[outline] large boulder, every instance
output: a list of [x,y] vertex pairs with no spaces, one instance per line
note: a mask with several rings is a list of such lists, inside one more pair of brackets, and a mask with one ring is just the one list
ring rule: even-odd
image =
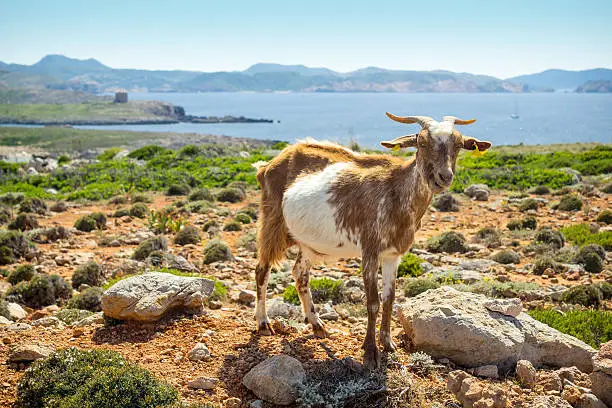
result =
[[514,317],[488,309],[491,305],[490,299],[483,295],[461,292],[449,287],[441,287],[408,299],[397,309],[401,323],[413,349],[423,351],[437,358],[447,358],[464,367],[477,367],[487,365],[496,365],[503,373],[513,369],[519,359],[528,360],[537,366],[569,367],[574,365],[584,372],[592,372],[593,364],[591,359],[596,351],[585,343],[571,336],[562,333],[522,313]]
[[600,350],[593,359],[594,369],[590,376],[592,384],[592,391],[598,398],[609,406],[612,406],[612,340],[611,340],[601,346]]
[[198,311],[203,307],[203,303],[210,295],[214,288],[214,283],[211,279],[179,276],[167,273],[153,272],[131,277],[121,280],[111,287],[103,294],[101,302],[102,310],[106,316],[121,320],[153,321],[157,320],[166,312],[172,309],[177,309],[187,311]]
[[243,384],[249,389],[254,392],[257,397],[277,405],[288,405],[293,403],[298,397],[298,388],[302,385],[306,378],[305,372],[300,362],[292,357],[284,355],[278,355],[269,358],[257,365],[249,371],[243,379]]

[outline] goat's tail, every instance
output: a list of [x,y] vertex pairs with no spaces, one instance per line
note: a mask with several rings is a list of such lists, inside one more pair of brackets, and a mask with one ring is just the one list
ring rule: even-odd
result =
[[287,249],[292,243],[284,218],[282,210],[282,202],[285,185],[285,183],[274,179],[274,175],[270,175],[270,180],[266,175],[267,166],[264,166],[258,170],[257,178],[261,186],[262,196],[261,196],[259,228],[257,241],[258,259],[259,264],[274,266],[278,265],[283,258]]

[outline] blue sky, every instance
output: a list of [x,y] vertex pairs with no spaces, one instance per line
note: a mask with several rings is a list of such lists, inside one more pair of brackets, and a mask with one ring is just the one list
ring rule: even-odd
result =
[[204,71],[242,70],[257,62],[272,62],[326,67],[344,72],[367,66],[376,66],[393,69],[429,70],[438,69],[494,75],[502,78],[554,68],[583,69],[602,67],[612,68],[612,0],[519,0],[327,1],[264,1],[103,0],[0,0],[0,61],[31,64],[47,54],[55,53],[77,58],[95,58],[107,65],[118,68],[181,69]]

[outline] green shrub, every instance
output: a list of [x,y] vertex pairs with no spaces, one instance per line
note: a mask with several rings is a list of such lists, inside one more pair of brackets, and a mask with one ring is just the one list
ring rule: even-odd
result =
[[4,317],[7,319],[11,320],[11,315],[8,306],[8,302],[3,299],[0,298],[0,316]]
[[151,197],[147,194],[143,193],[133,193],[130,198],[132,203],[150,203],[153,201]]
[[135,203],[130,207],[129,211],[129,215],[133,217],[140,218],[146,218],[149,212],[149,210],[145,203]]
[[195,213],[203,214],[207,213],[214,207],[212,203],[210,201],[202,200],[199,201],[192,202],[187,205],[188,212],[189,211]]
[[499,231],[492,227],[484,227],[477,232],[475,237],[482,241],[483,241],[488,248],[498,248],[501,244],[501,239]]
[[578,304],[587,307],[592,307],[598,308],[601,304],[602,298],[602,294],[599,288],[593,285],[580,285],[576,286],[573,286],[563,293],[562,298],[563,303]]
[[205,188],[200,188],[190,193],[188,197],[188,200],[193,202],[194,201],[214,201],[214,197],[210,190]]
[[594,244],[589,244],[584,246],[579,250],[575,260],[578,263],[582,265],[587,272],[598,273],[602,271],[604,267],[605,257],[605,250],[600,245]]
[[532,198],[527,198],[520,201],[519,206],[519,211],[524,212],[528,211],[529,210],[537,210],[538,206],[538,201]]
[[40,227],[40,226],[34,214],[28,213],[19,213],[15,218],[7,227],[10,230],[16,230],[23,231],[36,229]]
[[39,198],[33,197],[29,197],[24,199],[19,206],[19,211],[23,213],[35,213],[40,215],[44,215],[47,211],[47,206],[44,201]]
[[0,196],[0,203],[9,207],[12,207],[20,203],[25,199],[25,195],[22,193],[8,192],[1,195]]
[[127,155],[128,158],[132,158],[138,160],[150,160],[156,156],[160,155],[169,151],[169,149],[156,145],[148,145],[141,148],[135,150],[131,152]]
[[190,189],[188,185],[184,184],[171,184],[166,191],[166,195],[169,196],[181,196],[188,195],[190,191]]
[[65,155],[62,155],[58,158],[57,163],[60,166],[66,165],[70,163],[71,161],[71,160],[70,156],[63,154]]
[[423,271],[420,264],[424,262],[421,258],[409,252],[402,257],[398,267],[397,273],[397,277],[418,277],[422,275]]
[[201,242],[202,238],[200,232],[198,228],[194,226],[188,225],[181,229],[175,236],[174,243],[178,245],[197,244]]
[[72,309],[87,310],[93,312],[97,312],[101,311],[101,300],[104,290],[100,287],[90,287],[85,290],[79,294],[71,298],[68,302],[65,308]]
[[607,184],[601,188],[601,191],[607,194],[612,194],[612,183],[609,183]]
[[499,263],[504,264],[516,264],[520,263],[520,255],[516,252],[510,249],[506,249],[508,250],[503,250],[496,253],[492,255],[491,259]]
[[119,218],[127,216],[130,216],[130,212],[131,212],[129,208],[120,208],[122,209],[118,209],[113,213],[113,217],[115,218]]
[[105,279],[104,271],[100,265],[93,261],[90,261],[78,267],[74,273],[72,277],[72,288],[77,289],[83,284],[91,286],[100,286],[104,283]]
[[68,207],[66,203],[63,201],[57,201],[50,207],[50,211],[54,212],[59,213],[67,211]]
[[611,300],[612,298],[612,284],[608,282],[602,281],[604,282],[597,283],[595,286],[599,289],[602,294],[602,299],[605,300]]
[[342,297],[341,293],[342,281],[325,277],[319,278],[310,279],[310,287],[313,300],[316,303],[324,303],[330,301],[334,303],[339,303]]
[[244,214],[248,215],[251,219],[252,220],[257,220],[258,218],[258,211],[256,207],[248,206],[239,210],[236,215],[240,214]]
[[168,241],[166,237],[160,235],[153,237],[149,238],[140,243],[132,255],[132,259],[140,261],[144,261],[153,251],[167,251],[168,247]]
[[612,210],[607,209],[602,211],[598,214],[598,215],[596,220],[597,222],[607,224],[607,225],[612,224]]
[[33,245],[23,233],[19,231],[0,231],[0,265],[5,265],[13,263],[20,259],[25,257],[33,252]]
[[404,287],[404,293],[406,297],[413,297],[430,289],[435,289],[441,286],[439,283],[430,279],[422,278],[418,278],[408,281]]
[[234,188],[240,190],[246,195],[249,185],[244,181],[233,181],[226,186],[229,188]]
[[67,306],[55,314],[55,318],[56,317],[67,325],[71,325],[81,320],[91,316],[93,313],[92,311],[73,308],[69,308],[71,304],[75,298],[74,297],[68,302]]
[[221,301],[227,298],[228,290],[226,286],[220,281],[216,279],[213,277],[208,277],[208,278],[213,280],[214,282],[214,287],[213,291],[207,300],[212,301]]
[[203,231],[207,232],[209,229],[214,228],[218,228],[219,226],[219,225],[216,220],[207,220],[202,227]]
[[564,269],[563,265],[557,262],[551,257],[547,255],[540,255],[535,258],[532,273],[536,275],[542,275],[547,269],[551,269],[555,274],[563,272],[565,268]]
[[535,217],[531,216],[527,216],[521,220],[522,228],[524,229],[535,230],[537,227],[537,221]]
[[127,361],[117,352],[105,350],[83,350],[71,348],[54,352],[48,357],[35,362],[18,383],[16,407],[25,408],[39,408],[50,407],[75,408],[122,407],[156,408],[170,405],[178,400],[178,392],[168,385],[158,380],[148,371]]
[[103,161],[110,161],[114,159],[115,157],[122,149],[117,147],[113,147],[115,148],[110,148],[106,150],[97,157],[98,160]]
[[203,251],[204,255],[203,264],[210,264],[214,262],[225,261],[232,259],[232,255],[230,249],[226,243],[218,239],[213,239],[208,242],[205,246]]
[[565,238],[563,233],[555,230],[550,227],[543,227],[538,230],[534,238],[534,244],[544,244],[549,246],[557,250],[563,247],[565,243]]
[[546,186],[541,185],[534,188],[533,187],[532,193],[538,195],[545,195],[550,194],[551,190]]
[[102,230],[106,228],[106,224],[107,220],[105,214],[98,212],[93,212],[95,213],[88,214],[81,217],[76,221],[74,226],[77,230],[85,232],[90,232],[96,229]]
[[129,200],[127,199],[129,198],[124,195],[120,195],[112,197],[109,200],[109,204],[116,205],[123,205],[127,204]]
[[270,148],[274,150],[282,150],[289,146],[289,143],[281,141],[274,143]]
[[236,188],[228,188],[220,189],[216,196],[217,201],[224,202],[236,203],[245,200],[246,196],[243,190]]
[[568,241],[576,245],[597,244],[601,246],[608,251],[612,250],[612,231],[592,232],[589,224],[575,224],[561,229],[561,230]]
[[252,221],[251,217],[245,213],[238,213],[234,216],[234,220],[237,221],[242,224],[250,224]]
[[523,225],[521,220],[516,219],[512,219],[506,225],[509,230],[521,230]]
[[242,229],[240,222],[239,222],[235,220],[230,220],[224,225],[223,230],[226,231],[230,231],[234,232],[237,231],[241,231]]
[[463,253],[468,251],[465,237],[461,234],[453,231],[449,231],[437,236],[430,238],[427,243],[427,249],[431,252],[437,253],[442,252],[452,253],[457,252]]
[[581,340],[595,348],[599,348],[601,344],[612,340],[612,312],[608,311],[590,310],[572,310],[562,313],[554,310],[534,309],[528,312],[531,317],[559,331],[575,337]]
[[298,293],[296,287],[293,285],[288,285],[285,289],[283,293],[283,300],[288,303],[299,306],[300,305],[300,301]]
[[0,204],[0,225],[2,225],[6,224],[10,222],[12,216],[12,212],[10,208],[6,206]]
[[54,304],[58,301],[66,300],[70,298],[72,294],[72,290],[66,282],[57,275],[50,275],[36,274],[33,278],[26,282],[22,282],[17,285],[10,288],[7,292],[7,299],[27,306],[35,309]]
[[30,264],[25,264],[17,267],[9,274],[7,278],[8,282],[14,285],[18,284],[20,282],[24,281],[28,281],[33,278],[36,272],[34,266]]
[[583,205],[582,200],[578,196],[574,195],[567,195],[562,197],[557,207],[558,210],[567,211],[577,211],[581,209]]

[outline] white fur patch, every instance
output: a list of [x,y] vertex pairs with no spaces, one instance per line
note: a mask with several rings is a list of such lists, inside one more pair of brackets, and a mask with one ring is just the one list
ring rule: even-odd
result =
[[431,122],[429,128],[430,136],[437,139],[441,140],[449,137],[452,133],[454,126],[453,122],[442,121],[444,122]]
[[311,259],[314,255],[309,249],[321,254],[323,258],[353,257],[361,255],[361,248],[358,235],[350,236],[344,231],[339,231],[336,226],[335,211],[329,202],[331,195],[329,191],[331,186],[337,179],[340,173],[352,165],[349,163],[337,163],[329,166],[320,172],[301,177],[285,191],[283,202],[283,213],[290,234],[298,243],[302,244],[305,253]]

